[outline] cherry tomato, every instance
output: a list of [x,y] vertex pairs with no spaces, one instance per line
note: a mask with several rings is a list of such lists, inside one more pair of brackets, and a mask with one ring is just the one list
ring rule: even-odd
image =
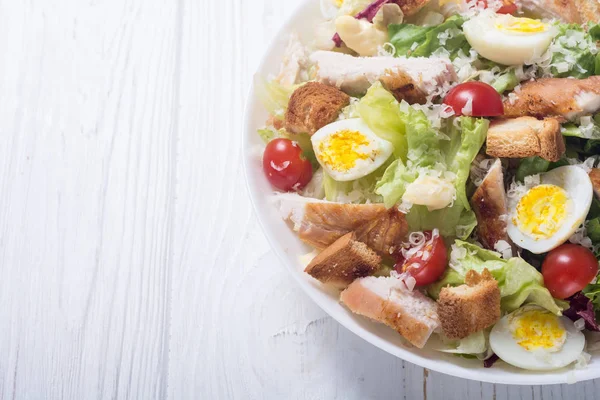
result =
[[[452,109],[457,116],[466,115],[478,117],[492,117],[504,115],[504,109],[501,95],[491,86],[482,82],[467,82],[458,85],[450,91],[443,102]],[[471,112],[463,113],[463,109],[471,102]]]
[[400,258],[395,266],[397,273],[409,273],[416,281],[416,286],[425,286],[436,282],[444,272],[447,266],[447,248],[441,236],[437,235],[434,237],[431,231],[425,231],[425,237],[426,241],[424,246],[414,255],[406,260]]
[[299,145],[291,140],[278,138],[271,141],[266,147],[263,158],[263,169],[267,178],[272,185],[280,190],[287,191],[299,190],[303,188],[311,181],[313,174],[312,166],[309,160],[305,158]]
[[596,276],[598,272],[598,261],[592,252],[583,246],[572,244],[564,244],[549,253],[542,264],[542,272],[544,279],[544,284],[555,298],[561,299],[565,299],[584,289]]
[[[513,1],[507,0],[503,0],[503,4],[505,4],[496,12],[499,14],[514,14],[518,11],[518,7],[517,6]],[[487,0],[481,0],[481,1],[487,9],[488,5],[488,4]]]

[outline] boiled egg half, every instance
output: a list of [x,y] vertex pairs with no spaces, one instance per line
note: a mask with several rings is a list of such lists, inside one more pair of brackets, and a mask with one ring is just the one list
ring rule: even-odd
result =
[[393,145],[389,142],[378,137],[367,125],[362,119],[347,119],[330,124],[322,128],[313,135],[311,139],[317,160],[329,176],[340,182],[357,180],[370,174],[378,169],[389,159],[393,152]]
[[558,316],[540,307],[534,306],[526,306],[504,317],[495,325],[490,334],[490,347],[499,358],[511,365],[530,370],[550,370],[562,368],[576,361],[583,351],[585,344],[585,335],[577,329],[571,320],[563,316]]
[[528,18],[520,18],[509,15],[501,15],[493,13],[483,13],[464,23],[463,29],[468,42],[480,55],[490,60],[507,66],[528,64],[545,53],[556,35],[556,30],[552,25],[536,20]]
[[535,254],[545,253],[559,246],[567,241],[584,222],[589,212],[593,198],[593,188],[590,178],[583,168],[575,166],[563,166],[539,176],[538,183],[526,188],[522,187],[518,195],[514,195],[509,192],[509,216],[507,226],[508,233],[513,242],[520,247],[528,250]]

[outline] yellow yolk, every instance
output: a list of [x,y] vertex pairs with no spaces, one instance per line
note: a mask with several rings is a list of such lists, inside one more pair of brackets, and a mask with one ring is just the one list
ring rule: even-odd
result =
[[319,147],[320,155],[322,162],[331,168],[338,171],[347,171],[354,168],[358,160],[367,160],[371,156],[360,150],[362,146],[368,146],[370,142],[367,137],[358,131],[344,130],[336,132],[325,141],[320,143]]
[[566,340],[566,332],[564,326],[557,316],[545,310],[534,310],[536,309],[517,314],[510,320],[511,332],[515,341],[526,350],[531,351],[540,349],[550,351],[558,351],[564,344]]
[[517,18],[510,16],[506,16],[508,17],[498,19],[495,25],[496,30],[512,33],[537,33],[544,32],[548,29],[547,25],[539,21],[528,18]]
[[523,233],[537,240],[551,238],[562,227],[567,216],[571,200],[565,190],[557,186],[551,185],[541,185],[531,189],[519,202],[517,206],[517,214],[513,222],[519,229]]
[[333,0],[335,5],[339,8],[340,7],[343,5],[344,0]]

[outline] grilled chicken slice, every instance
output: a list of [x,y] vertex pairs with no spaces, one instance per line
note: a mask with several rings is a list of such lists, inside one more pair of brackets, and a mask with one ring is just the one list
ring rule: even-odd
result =
[[596,168],[594,168],[589,174],[593,187],[595,193],[598,198],[600,199],[600,169]]
[[539,17],[551,19],[557,19],[569,23],[584,24],[588,22],[600,23],[600,5],[597,1],[583,0],[520,0],[519,2],[521,9]]
[[397,331],[414,346],[422,349],[431,335],[440,325],[436,303],[418,291],[409,291],[402,280],[392,277],[368,277],[355,280],[341,295],[341,301],[353,312],[389,326]]
[[384,88],[393,94],[396,99],[400,102],[403,100],[411,104],[425,104],[427,101],[426,94],[419,88],[415,84],[413,79],[406,73],[398,70],[387,74],[380,78],[380,80]]
[[337,87],[346,93],[357,96],[366,93],[373,83],[377,81],[385,75],[399,71],[407,75],[415,86],[427,95],[434,94],[444,83],[457,81],[457,77],[453,66],[450,61],[439,58],[422,58],[368,57],[355,57],[340,53],[325,51],[318,51],[309,56],[312,62],[317,65],[317,81]]
[[294,228],[299,234],[300,239],[310,245],[319,249],[325,249],[342,237],[350,232],[357,232],[357,239],[382,255],[389,255],[390,250],[400,245],[408,232],[408,227],[404,214],[397,211],[387,210],[383,204],[344,204],[321,201],[317,201],[294,194],[283,194],[274,196],[274,200],[280,211],[283,218],[294,223]]
[[381,216],[360,226],[356,231],[357,240],[362,241],[379,254],[388,257],[401,249],[402,244],[408,232],[408,225],[404,214],[399,211],[395,206]]
[[506,100],[504,104],[505,112],[505,117],[533,116],[537,118],[556,116],[571,120],[583,115],[593,114],[600,110],[600,76],[594,76],[586,79],[550,78],[541,79],[524,84],[516,95],[516,99]]
[[491,250],[495,250],[496,244],[500,241],[505,241],[511,244],[507,231],[508,206],[504,183],[504,176],[501,161],[496,159],[483,181],[472,197],[471,204],[476,215],[478,226],[478,236],[480,241],[484,247]]

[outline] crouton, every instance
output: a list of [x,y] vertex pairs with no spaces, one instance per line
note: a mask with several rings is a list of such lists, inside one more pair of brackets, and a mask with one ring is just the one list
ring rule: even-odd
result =
[[593,187],[595,193],[598,198],[600,199],[600,169],[596,168],[593,168],[589,174]]
[[537,156],[553,162],[560,160],[566,149],[563,137],[561,133],[561,126],[559,120],[555,118],[547,118],[543,120],[538,120],[532,117],[522,117],[513,119],[501,120],[492,122],[489,129],[487,139],[487,154],[494,157],[505,158],[523,158]]
[[401,0],[396,2],[400,7],[405,16],[411,16],[415,14],[428,4],[432,0]]
[[442,289],[438,301],[438,311],[443,333],[447,338],[455,340],[462,339],[493,325],[499,320],[501,315],[500,302],[500,290],[498,284],[489,271],[486,269],[480,274],[473,270],[468,272],[465,280],[466,284],[458,287],[447,287]]
[[399,70],[392,71],[390,69],[386,74],[379,79],[385,89],[392,93],[396,99],[400,102],[404,100],[410,104],[425,104],[427,101],[426,94],[418,87],[416,85],[413,79],[407,74]]
[[292,133],[307,133],[312,135],[321,128],[333,122],[337,119],[343,108],[349,105],[350,97],[338,89],[318,82],[309,82],[294,91],[290,99],[285,116],[285,128]]
[[340,299],[352,312],[382,323],[394,329],[413,345],[419,348],[423,347],[431,335],[439,326],[439,322],[436,303],[417,290],[409,291],[402,280],[394,277],[368,277],[355,280],[341,295]]
[[306,268],[305,272],[323,283],[342,289],[346,287],[356,279],[374,274],[380,268],[381,262],[381,258],[363,243],[356,240],[356,236],[352,231],[338,240],[318,255]]

